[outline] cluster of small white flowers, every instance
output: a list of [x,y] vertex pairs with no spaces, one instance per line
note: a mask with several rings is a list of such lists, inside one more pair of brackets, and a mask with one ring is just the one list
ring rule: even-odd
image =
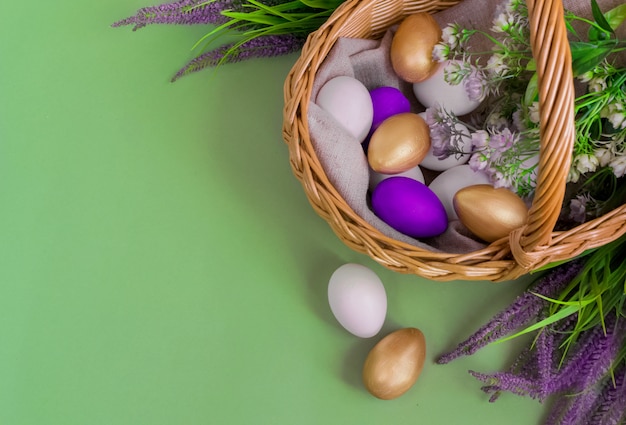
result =
[[502,40],[506,43],[518,41],[516,36],[523,33],[526,29],[528,25],[527,10],[525,2],[517,0],[508,0],[499,5],[499,6],[496,10],[496,15],[493,21],[491,30],[495,33],[505,34],[513,36],[513,39],[506,39]]
[[454,23],[442,29],[441,41],[435,45],[432,55],[434,61],[441,63],[453,58],[465,56],[465,45],[471,32],[461,28],[458,24]]
[[626,172],[626,153],[625,148],[623,145],[623,140],[619,143],[611,139],[609,142],[601,145],[594,150],[593,154],[597,161],[598,168],[605,167],[609,167],[617,178],[623,177]]
[[609,167],[612,171],[616,178],[623,177],[626,173],[626,152],[620,146],[613,145],[605,146],[595,149],[592,154],[582,154],[574,156],[569,172],[567,182],[577,183],[582,175],[593,173],[605,167]]
[[574,157],[569,171],[567,180],[568,182],[577,183],[582,175],[595,172],[600,165],[600,161],[598,157],[594,154],[579,154]]
[[584,155],[579,155],[574,158],[575,167],[577,168],[579,172],[584,173],[589,173],[594,172],[598,169],[599,162],[598,158],[594,155],[588,154],[582,154]]
[[592,173],[602,168],[608,167],[617,179],[626,175],[626,147],[624,142],[626,134],[626,95],[620,87],[624,79],[614,87],[615,83],[614,79],[619,71],[609,64],[605,62],[577,78],[587,85],[588,99],[594,100],[596,107],[593,111],[595,116],[587,119],[604,120],[601,134],[586,134],[580,143],[582,147],[578,151],[587,150],[593,153],[578,153],[574,155],[568,181],[577,182],[582,175]]
[[488,60],[486,66],[486,68],[492,76],[499,77],[503,77],[507,75],[509,71],[509,67],[506,63],[504,54],[497,52],[492,54]]
[[505,33],[509,31],[512,26],[516,24],[516,20],[514,15],[507,10],[497,15],[493,22],[492,31],[499,33]]
[[460,43],[459,34],[460,36],[461,31],[458,24],[452,24],[445,27],[442,31],[442,42],[448,46],[453,50],[458,48]]

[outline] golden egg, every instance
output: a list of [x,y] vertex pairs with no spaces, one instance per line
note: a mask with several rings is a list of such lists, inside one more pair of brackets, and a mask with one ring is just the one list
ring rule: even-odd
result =
[[506,188],[495,188],[489,185],[481,184],[466,187],[455,193],[453,200],[453,206],[461,222],[474,234],[486,242],[493,242],[508,235],[511,231],[525,224],[528,214],[528,209],[525,203],[518,195]]
[[441,41],[442,30],[434,18],[429,13],[421,12],[406,17],[399,25],[393,37],[390,49],[390,57],[392,66],[397,75],[406,82],[415,83],[423,81],[433,74],[437,69],[439,64],[433,60],[432,55],[434,46]]
[[424,365],[426,354],[426,345],[424,335],[418,328],[404,328],[390,333],[375,345],[369,353],[365,361],[363,369],[363,381],[366,388],[371,394],[380,399],[387,400],[399,397],[411,388],[420,375]]
[[430,148],[430,134],[428,125],[421,116],[413,113],[402,113],[390,117],[383,121],[372,135],[368,147],[368,162],[374,171],[385,174],[397,174],[408,170],[419,164],[427,154]]

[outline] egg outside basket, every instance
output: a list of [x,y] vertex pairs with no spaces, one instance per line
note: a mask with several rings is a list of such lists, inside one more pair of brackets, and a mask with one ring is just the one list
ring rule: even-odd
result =
[[564,20],[562,0],[526,0],[529,11],[532,50],[537,66],[540,100],[540,157],[536,191],[525,225],[482,249],[466,254],[454,254],[430,251],[386,236],[354,212],[333,186],[314,151],[308,129],[307,114],[316,72],[335,43],[340,37],[378,39],[389,28],[411,14],[419,12],[433,13],[455,5],[461,1],[389,0],[346,0],[317,31],[309,35],[299,58],[288,75],[284,85],[285,106],[283,120],[283,137],[288,146],[292,170],[301,183],[312,206],[319,215],[326,220],[339,238],[354,250],[368,255],[383,266],[401,273],[414,274],[438,281],[461,280],[481,280],[498,281],[511,280],[551,262],[568,260],[588,249],[608,243],[626,232],[626,205],[603,216],[567,231],[554,231],[562,206],[575,135],[574,116],[574,91],[570,52]]

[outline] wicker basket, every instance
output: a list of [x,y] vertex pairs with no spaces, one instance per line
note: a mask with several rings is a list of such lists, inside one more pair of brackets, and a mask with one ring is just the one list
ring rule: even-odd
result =
[[457,280],[481,280],[498,281],[511,280],[550,262],[570,259],[588,249],[605,244],[626,232],[626,205],[604,216],[564,232],[553,231],[562,207],[575,134],[573,110],[574,92],[570,52],[563,16],[562,0],[528,0],[533,55],[537,63],[540,99],[541,137],[540,158],[536,192],[525,225],[482,249],[463,255],[429,251],[385,236],[353,211],[330,182],[315,153],[308,131],[307,113],[316,72],[339,37],[379,39],[389,27],[416,12],[435,12],[453,6],[461,1],[389,0],[348,0],[336,10],[325,24],[309,36],[297,61],[284,83],[285,106],[284,110],[283,137],[289,148],[291,166],[295,175],[301,182],[308,198],[317,213],[328,222],[338,237],[351,248],[367,255],[386,267],[401,273],[409,273],[440,281]]

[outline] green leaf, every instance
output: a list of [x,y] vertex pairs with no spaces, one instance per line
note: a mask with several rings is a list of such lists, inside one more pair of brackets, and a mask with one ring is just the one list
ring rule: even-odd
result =
[[539,293],[531,292],[532,294],[549,302],[553,304],[566,306],[570,306],[574,305],[582,308],[595,301],[597,296],[591,298],[569,301],[565,301],[547,297]]
[[300,2],[306,6],[313,8],[320,9],[333,10],[337,8],[344,0],[300,0]]
[[592,70],[602,62],[611,52],[615,44],[616,43],[601,43],[603,44],[584,42],[578,42],[574,41],[570,43],[572,58],[572,64],[574,76],[578,76]]
[[245,13],[239,12],[224,11],[220,13],[226,17],[239,21],[244,22],[260,24],[271,26],[280,23],[284,22],[284,20],[275,16],[271,16],[262,14]]
[[287,9],[281,8],[280,5],[272,6],[268,6],[254,0],[247,0],[250,4],[259,9],[253,13],[263,14],[264,11],[268,16],[274,15],[285,19],[283,20],[292,21],[293,19],[288,16],[289,14],[282,13],[283,11],[290,10],[289,8],[291,5],[298,4],[295,2],[289,2],[282,6],[289,5]]
[[528,83],[525,93],[524,98],[524,104],[529,107],[533,102],[537,100],[538,96],[538,76],[537,72],[534,72]]
[[612,27],[607,21],[598,4],[596,0],[591,0],[592,14],[596,22],[601,28],[607,32],[612,33],[614,32]]
[[[589,28],[588,35],[589,40],[592,41],[605,40],[611,38],[611,35],[614,35],[614,31],[623,23],[626,18],[626,3],[625,3],[610,10],[602,15],[604,22],[604,24],[597,22],[597,26],[593,26]],[[603,26],[605,24],[608,29]]]
[[567,32],[575,36],[578,36],[576,31],[574,27],[569,20],[567,20],[565,21]]
[[609,24],[613,30],[617,29],[626,19],[626,2],[620,5],[609,11],[604,14]]
[[539,322],[536,323],[510,336],[495,341],[495,345],[496,344],[511,340],[518,337],[523,335],[545,327],[560,320],[569,316],[579,311],[580,306],[576,305],[568,305],[560,310],[556,313]]

